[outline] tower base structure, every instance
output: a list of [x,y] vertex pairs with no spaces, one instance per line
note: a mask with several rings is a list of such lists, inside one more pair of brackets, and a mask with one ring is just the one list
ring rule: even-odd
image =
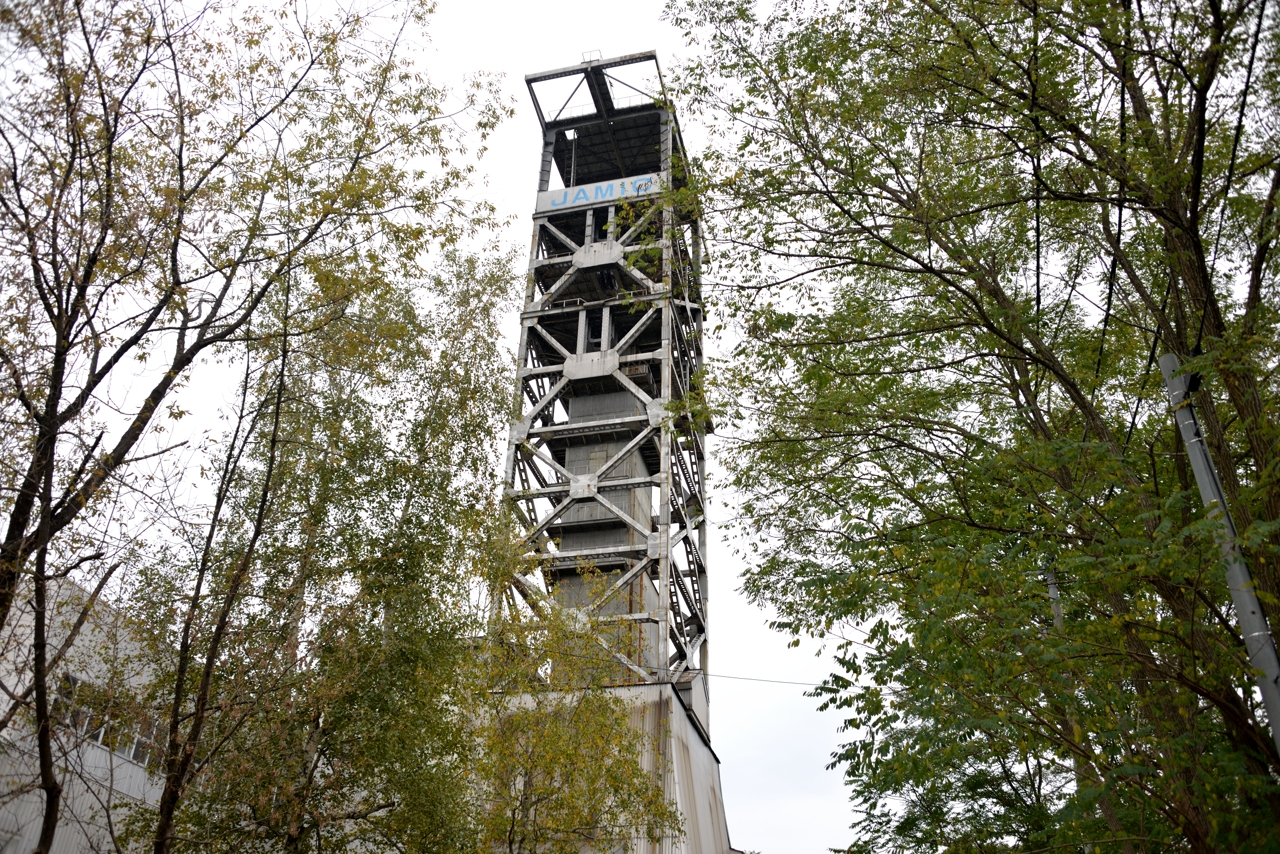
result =
[[[648,683],[611,689],[628,703],[632,711],[632,726],[650,736],[651,743],[659,745],[665,756],[644,757],[647,768],[662,769],[664,790],[680,811],[684,824],[684,836],[680,839],[665,839],[654,847],[642,842],[635,854],[739,854],[730,844],[719,770],[719,761],[697,719],[683,698],[688,692],[678,683]],[[694,690],[703,691],[699,684]]]

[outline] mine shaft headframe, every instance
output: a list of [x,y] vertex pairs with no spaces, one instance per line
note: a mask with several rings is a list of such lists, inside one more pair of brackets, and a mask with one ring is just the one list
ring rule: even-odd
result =
[[[506,494],[525,525],[526,542],[541,568],[540,576],[519,577],[504,595],[500,607],[573,607],[628,628],[605,644],[628,679],[683,684],[707,668],[705,425],[681,408],[680,401],[696,393],[703,361],[701,283],[703,237],[695,205],[677,201],[684,186],[682,141],[653,53],[647,52],[527,76],[542,125],[543,150],[518,354],[519,418],[513,422],[505,463]],[[606,589],[593,588],[580,573],[587,564],[606,574]]]

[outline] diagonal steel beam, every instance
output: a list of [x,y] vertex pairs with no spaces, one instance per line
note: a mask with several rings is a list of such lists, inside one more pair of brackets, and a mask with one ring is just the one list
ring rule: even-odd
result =
[[533,420],[538,417],[545,408],[553,403],[567,386],[569,381],[562,376],[556,383],[531,410],[527,414],[522,422],[526,432],[532,425]]
[[639,561],[629,570],[625,573],[603,594],[588,606],[590,610],[597,611],[642,573],[646,572],[654,563],[653,559],[646,558]]
[[594,500],[598,502],[630,527],[639,533],[647,537],[650,532],[649,525],[643,525],[632,517],[627,513],[602,496],[598,492],[593,495]]
[[532,305],[536,309],[549,304],[576,276],[580,269],[575,265],[571,265],[569,268],[552,287],[540,298],[533,301]]
[[654,399],[619,370],[614,370],[611,375],[638,399],[647,406]]
[[545,532],[547,528],[557,520],[569,506],[573,504],[578,499],[567,498],[562,501],[539,523],[537,527],[525,535],[524,541],[531,542]]
[[620,356],[628,349],[653,320],[659,316],[659,309],[650,307],[633,328],[615,345],[613,349],[617,350]]
[[653,435],[656,429],[654,426],[649,426],[632,439],[610,459],[603,464],[595,473],[598,478],[602,478]]
[[530,326],[537,334],[557,351],[567,359],[572,354],[551,335],[546,330],[542,328],[540,324],[535,323]]
[[548,230],[555,237],[572,251],[576,251],[581,248],[579,244],[575,242],[564,234],[547,220],[541,220],[538,224],[544,229]]
[[633,225],[619,240],[618,242],[624,246],[630,243],[632,239],[652,218],[659,208],[659,205],[652,205],[641,218],[638,222]]

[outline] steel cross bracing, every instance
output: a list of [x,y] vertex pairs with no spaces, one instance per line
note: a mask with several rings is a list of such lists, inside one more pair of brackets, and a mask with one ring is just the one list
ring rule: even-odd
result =
[[[520,577],[504,595],[508,607],[548,602],[590,610],[608,620],[630,620],[635,628],[622,650],[614,640],[608,649],[633,681],[672,682],[691,670],[705,670],[707,652],[705,429],[681,404],[695,391],[702,362],[701,230],[691,205],[680,202],[682,149],[677,123],[662,93],[653,54],[640,54],[527,77],[543,124],[544,147],[518,354],[519,420],[513,422],[505,465],[507,493],[525,524],[527,545],[540,556],[541,578]],[[623,80],[641,80],[650,63],[659,91],[620,107]],[[604,588],[584,585],[584,566],[603,572]],[[538,86],[545,81],[562,83],[552,103],[545,103]],[[550,188],[554,166],[563,187]],[[562,115],[576,102],[571,119]]]

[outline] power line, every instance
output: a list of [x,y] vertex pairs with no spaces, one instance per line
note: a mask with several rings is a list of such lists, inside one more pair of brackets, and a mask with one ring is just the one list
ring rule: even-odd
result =
[[819,687],[809,682],[801,682],[784,680],[768,679],[754,677],[734,676],[725,674],[713,673],[704,673],[708,678],[715,678],[728,679],[742,681],[758,682],[774,684],[793,685],[811,688]]

